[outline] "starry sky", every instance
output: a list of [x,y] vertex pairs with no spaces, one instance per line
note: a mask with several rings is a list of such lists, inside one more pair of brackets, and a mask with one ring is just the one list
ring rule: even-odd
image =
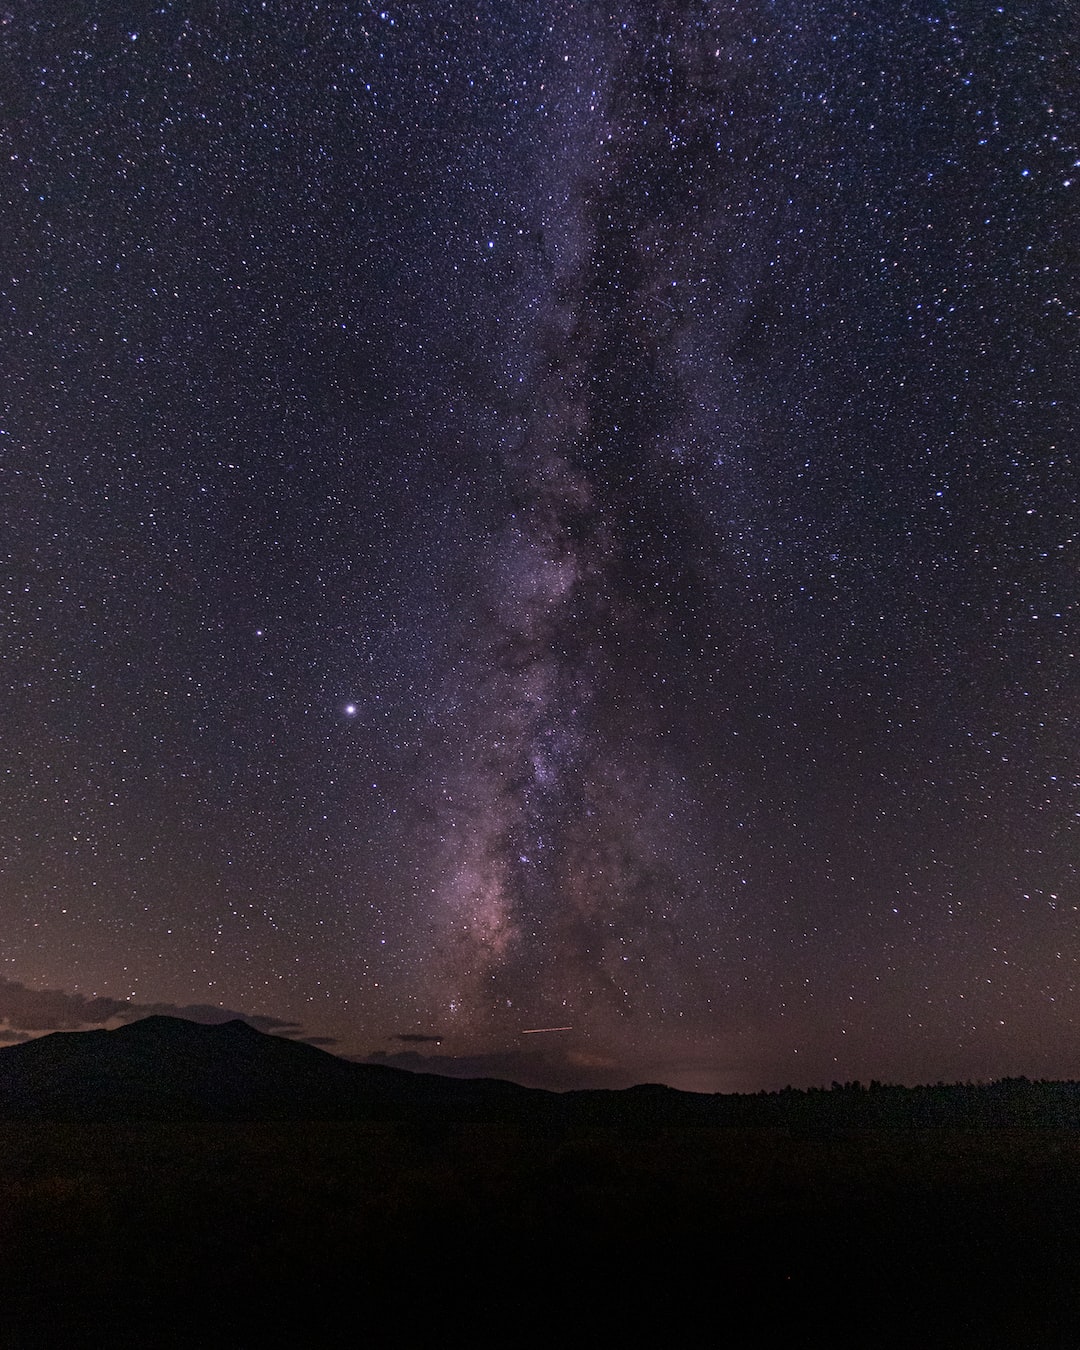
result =
[[1080,10],[1063,0],[558,0],[89,2],[0,6],[3,84],[0,287],[3,372],[0,653],[0,1040],[172,1011],[212,1021],[234,1015],[361,1059],[561,1088],[655,1081],[720,1092],[846,1081],[1080,1076],[1080,822],[1077,424],[1080,410]]

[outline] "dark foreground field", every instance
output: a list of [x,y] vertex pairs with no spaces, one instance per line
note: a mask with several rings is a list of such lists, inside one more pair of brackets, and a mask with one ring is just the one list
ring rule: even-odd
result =
[[813,1135],[774,1130],[538,1131],[503,1125],[321,1124],[0,1125],[0,1342],[4,1346],[313,1346],[609,1344],[752,1346],[850,1345],[1075,1347],[1080,1345],[1080,1139],[1067,1130],[883,1130]]

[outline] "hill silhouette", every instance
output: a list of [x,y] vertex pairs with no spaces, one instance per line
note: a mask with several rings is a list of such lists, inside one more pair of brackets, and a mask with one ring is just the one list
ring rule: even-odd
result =
[[317,1047],[259,1031],[240,1019],[211,1025],[156,1014],[113,1030],[58,1032],[0,1050],[0,1120],[43,1119],[62,1121],[168,1120],[183,1121],[344,1119],[413,1119],[440,1108],[457,1120],[498,1114],[543,1093],[495,1080],[455,1080],[344,1060]]
[[60,1032],[0,1049],[0,1120],[99,1121],[292,1121],[315,1120],[528,1124],[533,1127],[665,1128],[681,1126],[774,1127],[819,1130],[895,1127],[1080,1127],[1080,1083],[1006,1079],[994,1083],[911,1087],[833,1083],[832,1089],[731,1095],[689,1093],[653,1083],[622,1090],[587,1090],[556,1093],[494,1079],[460,1079],[344,1060],[315,1046],[259,1031],[241,1020],[209,1025],[157,1014],[112,1030]]

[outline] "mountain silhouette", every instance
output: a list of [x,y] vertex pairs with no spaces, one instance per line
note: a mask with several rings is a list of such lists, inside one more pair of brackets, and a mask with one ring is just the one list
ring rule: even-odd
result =
[[691,1093],[652,1083],[620,1090],[545,1091],[495,1079],[461,1079],[345,1060],[317,1047],[260,1031],[239,1019],[212,1025],[156,1014],[113,1030],[58,1032],[0,1049],[0,1120],[80,1121],[399,1121],[427,1128],[450,1123],[492,1122],[542,1128],[571,1126],[654,1131],[674,1127],[717,1126],[825,1131],[886,1127],[1080,1127],[1080,1084],[1013,1078],[990,1083],[909,1087],[852,1082],[821,1089],[722,1095]]
[[351,1063],[314,1046],[261,1032],[240,1019],[209,1025],[157,1014],[112,1030],[59,1032],[0,1049],[0,1119],[41,1119],[74,1121],[179,1120],[423,1119],[434,1109],[450,1118],[472,1119],[515,1114],[526,1103],[553,1095],[494,1080],[457,1080],[381,1066]]

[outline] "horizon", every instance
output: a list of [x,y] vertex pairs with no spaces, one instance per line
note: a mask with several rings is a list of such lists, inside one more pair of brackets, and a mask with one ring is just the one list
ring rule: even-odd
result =
[[[348,1063],[359,1066],[388,1067],[403,1072],[414,1072],[466,1081],[492,1081],[492,1075],[468,1072],[461,1058],[456,1056],[430,1057],[422,1068],[406,1063],[388,1062],[390,1057],[376,1053],[365,1056],[343,1054],[325,1043],[326,1038],[304,1037],[286,1030],[264,1030],[242,1015],[234,1015],[220,1021],[207,1021],[172,1013],[148,1013],[111,1026],[45,1030],[25,1035],[23,1039],[0,1045],[1,1050],[53,1035],[79,1035],[88,1031],[122,1031],[148,1021],[175,1023],[210,1030],[244,1026],[262,1037],[306,1045]],[[778,1087],[711,1092],[689,1088],[675,1088],[663,1082],[637,1081],[624,1087],[584,1088],[580,1087],[538,1088],[553,1093],[598,1090],[603,1092],[655,1088],[691,1095],[714,1096],[751,1096],[830,1092],[920,1091],[925,1089],[988,1088],[1008,1084],[1080,1086],[1080,1078],[1035,1078],[1020,1074],[992,1078],[946,1082],[940,1079],[902,1082],[872,1078],[868,1081],[834,1079],[827,1083],[812,1083],[800,1088],[790,1083]],[[434,1067],[441,1059],[450,1067],[442,1072]],[[514,1079],[497,1079],[513,1083]]]
[[459,1079],[496,1079],[546,1091],[625,1090],[636,1087],[662,1087],[698,1095],[738,1095],[773,1094],[792,1090],[800,1092],[830,1091],[839,1088],[878,1088],[985,1087],[1004,1082],[1069,1083],[1080,1081],[1080,1075],[1005,1072],[951,1079],[929,1076],[894,1079],[875,1074],[868,1077],[844,1076],[798,1082],[735,1085],[715,1088],[674,1083],[661,1078],[635,1078],[618,1072],[593,1080],[586,1072],[578,1082],[567,1076],[565,1064],[548,1064],[527,1058],[516,1069],[513,1054],[505,1052],[485,1055],[425,1054],[413,1051],[355,1053],[343,1048],[336,1038],[305,1034],[300,1023],[205,1006],[163,1010],[167,1005],[155,1005],[155,1011],[127,1010],[122,1017],[111,1017],[101,1024],[22,1030],[0,1027],[0,1050],[53,1034],[79,1034],[84,1031],[117,1031],[153,1019],[181,1022],[191,1026],[211,1028],[240,1024],[269,1037],[309,1045],[346,1062]]

